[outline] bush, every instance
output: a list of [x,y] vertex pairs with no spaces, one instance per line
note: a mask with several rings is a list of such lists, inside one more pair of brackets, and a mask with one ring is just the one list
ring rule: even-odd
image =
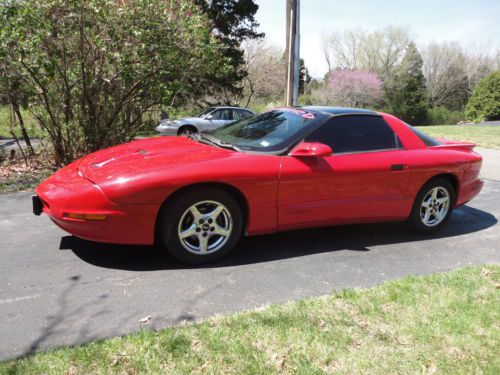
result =
[[452,111],[444,107],[436,107],[427,109],[426,114],[426,125],[454,125],[464,120],[465,120],[465,116],[464,112],[460,111]]
[[500,71],[496,71],[487,76],[480,81],[475,88],[473,93],[469,100],[466,109],[466,115],[468,120],[479,122],[487,120],[500,120]]
[[2,3],[0,7],[0,63],[8,62],[10,71],[27,87],[33,88],[29,109],[39,124],[47,133],[53,148],[56,165],[66,164],[83,154],[130,140],[143,129],[151,128],[156,122],[146,114],[153,108],[170,106],[179,97],[189,98],[202,91],[207,82],[211,82],[228,68],[228,58],[222,55],[221,44],[213,33],[209,20],[191,0],[179,0],[172,2],[157,0],[125,1],[103,0],[69,1],[63,0],[17,0]]

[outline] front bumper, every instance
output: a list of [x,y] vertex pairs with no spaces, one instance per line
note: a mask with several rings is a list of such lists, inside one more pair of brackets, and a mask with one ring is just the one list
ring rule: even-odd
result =
[[176,136],[178,132],[178,127],[176,127],[169,125],[159,125],[156,127],[156,131],[162,135],[172,136]]
[[[149,245],[154,243],[154,230],[156,217],[159,207],[152,205],[118,205],[110,201],[98,186],[78,174],[77,165],[70,165],[43,181],[35,190],[37,195],[32,198],[34,215],[39,215],[43,212],[57,225],[62,229],[71,234],[84,239],[101,242],[125,244]],[[102,221],[89,221],[67,217],[69,213],[92,214],[105,215],[106,219]]]

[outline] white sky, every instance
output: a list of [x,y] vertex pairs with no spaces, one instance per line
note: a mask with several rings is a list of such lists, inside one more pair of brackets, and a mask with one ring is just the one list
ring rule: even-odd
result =
[[[419,45],[434,41],[458,41],[466,44],[475,43],[494,49],[500,48],[500,0],[478,0],[474,1],[458,0],[354,0],[347,1],[329,0],[301,0],[301,55],[313,77],[322,78],[327,69],[320,47],[322,34],[330,30],[359,29],[370,31],[383,28],[388,25],[406,25]],[[259,7],[256,17],[260,25],[260,30],[266,33],[266,37],[270,43],[285,48],[285,12],[286,0],[256,0]]]

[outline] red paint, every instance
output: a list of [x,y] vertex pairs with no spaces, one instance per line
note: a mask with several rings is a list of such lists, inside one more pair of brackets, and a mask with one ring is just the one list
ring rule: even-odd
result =
[[295,148],[290,151],[289,155],[296,157],[315,157],[313,158],[322,157],[328,157],[332,155],[332,149],[327,145],[321,143],[313,142],[302,142],[295,147]]
[[[36,192],[44,202],[44,212],[61,228],[79,237],[103,242],[137,244],[152,244],[157,216],[162,203],[178,190],[195,184],[212,183],[225,184],[239,190],[246,199],[249,209],[247,224],[247,235],[273,232],[294,228],[363,222],[401,220],[408,218],[416,194],[427,181],[436,175],[445,173],[454,176],[458,183],[457,205],[464,204],[478,194],[483,184],[478,177],[482,159],[468,144],[450,142],[440,146],[427,148],[419,138],[399,120],[393,116],[382,114],[405,147],[401,150],[334,155],[321,144],[299,144],[288,156],[254,155],[209,146],[181,137],[164,137],[141,140],[99,151],[69,165],[51,176],[36,188]],[[68,212],[106,215],[105,221],[86,221],[64,217]],[[391,164],[404,164],[403,170],[391,171]]]

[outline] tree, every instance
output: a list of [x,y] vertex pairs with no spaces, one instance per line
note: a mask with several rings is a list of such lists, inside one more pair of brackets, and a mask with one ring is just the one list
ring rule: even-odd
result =
[[343,69],[339,69],[332,72],[329,77],[329,88],[332,101],[336,105],[352,107],[367,107],[372,106],[377,102],[381,100],[383,96],[383,91],[382,82],[375,73],[365,72],[357,70]]
[[426,91],[430,106],[434,107],[441,106],[453,110],[459,110],[463,109],[468,97],[467,93],[468,85],[467,75],[465,69],[465,56],[461,47],[456,43],[439,43],[433,42],[425,47],[422,52],[423,60],[423,72],[426,83]]
[[404,55],[406,47],[410,41],[409,31],[403,27],[389,26],[381,30],[370,33],[360,30],[346,30],[342,32],[337,31],[323,37],[323,41],[322,46],[324,55],[330,72],[336,68],[341,68],[368,71],[377,74],[384,81],[389,78],[393,70],[401,61]]
[[500,120],[500,70],[495,72],[494,72],[481,80],[477,85],[466,107],[466,115],[469,120],[473,121],[496,120]]
[[470,46],[466,48],[455,42],[433,42],[423,48],[422,52],[423,60],[423,71],[426,81],[427,93],[430,106],[442,106],[452,110],[463,110],[477,82],[489,73],[494,70],[494,60],[486,50],[480,46]]
[[247,74],[245,67],[244,53],[241,47],[241,43],[246,40],[263,38],[264,34],[257,31],[259,25],[255,18],[258,7],[254,0],[193,0],[208,16],[212,23],[212,28],[216,36],[220,41],[224,56],[228,57],[228,64],[222,74],[213,77],[210,85],[212,90],[211,94],[215,96],[216,101],[229,105],[234,95],[238,96],[243,88],[240,84]]
[[385,88],[386,98],[393,114],[412,124],[419,124],[424,122],[427,105],[427,100],[425,90],[425,80],[422,71],[422,67],[423,63],[422,58],[416,47],[415,43],[411,42],[408,46],[402,62],[395,70],[393,77],[386,83]]
[[312,79],[307,68],[303,59],[301,57],[300,61],[299,74],[299,95],[304,95],[306,91],[306,87],[308,86]]
[[150,124],[144,114],[159,106],[170,106],[177,100],[197,95],[213,77],[225,74],[231,58],[224,56],[205,15],[189,0],[179,0],[168,2],[160,0],[125,1],[105,0],[17,0],[4,5],[7,15],[1,24],[0,40],[1,54],[16,62],[14,74],[34,93],[29,109],[42,128],[46,130],[54,150],[55,163],[66,164],[82,154],[129,140],[141,129]]
[[[35,154],[29,135],[25,126],[24,119],[21,112],[21,107],[22,103],[26,103],[27,99],[30,94],[26,88],[22,83],[21,79],[14,74],[13,74],[16,70],[13,65],[16,62],[9,61],[7,56],[0,56],[1,57],[0,68],[0,96],[3,102],[9,105],[14,113],[20,128],[23,140],[24,140],[31,156]],[[17,138],[17,137],[11,128],[12,137]]]
[[245,78],[242,92],[247,107],[250,103],[259,104],[265,104],[276,101],[281,100],[283,94],[284,88],[285,63],[283,50],[276,47],[268,45],[265,40],[258,39],[256,40],[249,40],[244,43],[245,61],[245,69],[248,73]]
[[[29,136],[24,123],[24,119],[21,112],[21,105],[27,102],[30,92],[26,86],[22,84],[22,80],[16,74],[18,62],[12,60],[7,52],[7,46],[0,45],[0,103],[4,103],[10,105],[18,121],[22,136],[29,151],[30,155],[34,155],[34,150]],[[11,15],[10,12],[10,7],[0,7],[0,18],[3,23],[7,21]],[[0,41],[5,40],[4,36],[6,29],[0,27]],[[16,137],[14,133],[12,135]]]

